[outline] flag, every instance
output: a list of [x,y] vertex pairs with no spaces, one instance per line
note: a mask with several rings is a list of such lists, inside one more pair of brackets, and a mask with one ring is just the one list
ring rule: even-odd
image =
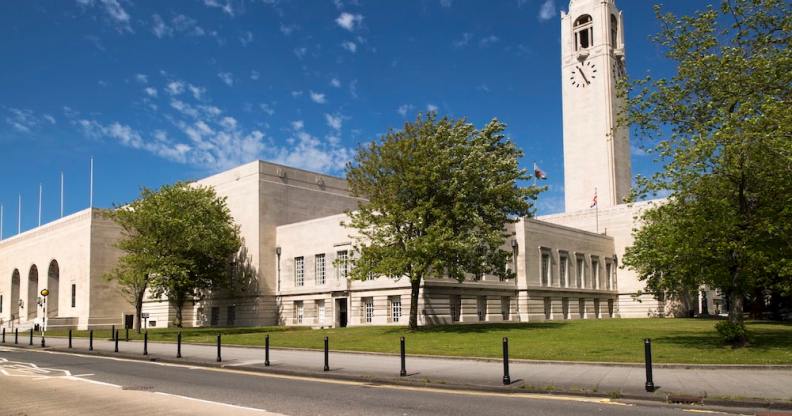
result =
[[595,193],[592,200],[592,205],[591,203],[590,208],[598,207],[597,206],[597,194],[595,189]]
[[544,180],[548,178],[547,177],[545,173],[534,163],[533,166],[534,170],[534,174],[535,178]]

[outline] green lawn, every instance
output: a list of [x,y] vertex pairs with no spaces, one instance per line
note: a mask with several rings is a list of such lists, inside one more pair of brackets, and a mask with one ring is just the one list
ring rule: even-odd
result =
[[[715,321],[691,319],[615,319],[515,324],[460,325],[431,327],[413,331],[400,327],[359,327],[319,330],[279,327],[239,328],[204,328],[183,330],[183,342],[213,343],[217,333],[223,333],[223,344],[252,345],[263,346],[265,334],[270,333],[272,347],[292,347],[322,349],[324,336],[329,336],[331,349],[399,353],[399,336],[406,336],[408,353],[419,354],[482,357],[501,357],[501,337],[509,337],[511,357],[528,359],[623,362],[643,362],[643,338],[653,339],[654,363],[780,364],[792,364],[792,323],[748,322],[748,328],[752,341],[750,347],[735,349],[723,345],[714,329]],[[177,329],[155,329],[149,331],[150,340],[175,341]],[[109,338],[110,331],[95,331],[95,338]],[[79,331],[74,336],[87,336],[87,331]],[[130,331],[130,338],[143,338]]]

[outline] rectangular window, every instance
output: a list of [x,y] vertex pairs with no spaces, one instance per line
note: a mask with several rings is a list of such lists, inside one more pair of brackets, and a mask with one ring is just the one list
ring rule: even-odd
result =
[[581,319],[586,319],[587,315],[586,308],[586,303],[585,299],[580,298],[582,299],[579,299],[579,314]]
[[612,299],[608,299],[608,313],[609,317],[613,318],[614,316],[615,311],[614,304],[614,300]]
[[502,318],[505,322],[506,321],[510,320],[510,312],[511,298],[507,296],[503,296],[502,298],[501,296],[501,310]]
[[390,316],[390,321],[396,323],[400,322],[402,314],[401,296],[391,296],[389,298],[390,308],[389,306]]
[[477,313],[479,321],[484,321],[486,320],[487,312],[487,297],[485,296],[479,296],[477,300]]
[[599,263],[598,259],[592,257],[592,262],[591,260],[592,266],[591,265],[592,274],[591,272],[592,282],[592,287],[595,289],[600,289],[599,278],[600,278],[599,269]]
[[594,299],[594,310],[595,316],[598,320],[599,319],[601,318],[600,301],[599,299]]
[[316,308],[317,312],[317,323],[321,326],[323,326],[325,322],[325,301],[323,300],[316,300],[315,303]]
[[542,252],[541,257],[541,286],[550,286],[551,278],[551,269],[550,252]]
[[299,287],[304,286],[304,257],[294,257],[295,279],[295,286]]
[[606,269],[605,273],[606,285],[607,290],[611,290],[612,287],[611,282],[612,264],[610,262],[606,262]]
[[304,306],[303,301],[295,301],[294,304],[294,323],[297,324],[302,324],[304,319]]
[[562,298],[562,307],[563,319],[567,320],[570,319],[569,306],[569,299],[567,298]]
[[583,256],[577,256],[576,260],[576,273],[577,287],[581,288],[585,288],[584,274],[585,272],[584,267],[585,269],[585,262]]
[[71,287],[71,306],[72,308],[76,307],[76,284],[72,284]]
[[361,322],[366,323],[372,323],[374,315],[374,302],[372,297],[361,298]]
[[553,320],[552,301],[550,297],[545,297],[544,300],[544,308],[545,318],[548,320]]
[[235,305],[233,305],[227,307],[227,326],[231,326],[235,325],[236,312],[236,308]]
[[3,295],[0,295],[0,313],[4,312],[3,311]]
[[560,287],[568,287],[568,275],[567,277],[568,269],[568,257],[565,253],[559,256],[560,278]]
[[348,250],[337,251],[337,263],[336,268],[337,278],[346,280],[348,276]]
[[324,285],[326,281],[325,253],[315,255],[315,285]]
[[459,322],[461,314],[461,299],[459,295],[450,295],[449,300],[450,311],[451,317],[452,322]]
[[213,307],[211,308],[210,319],[210,324],[211,326],[215,326],[219,325],[219,321],[220,309],[219,307]]

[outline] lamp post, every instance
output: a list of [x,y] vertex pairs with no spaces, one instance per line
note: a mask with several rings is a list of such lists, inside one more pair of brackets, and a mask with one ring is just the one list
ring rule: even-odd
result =
[[41,348],[45,347],[45,341],[46,319],[46,300],[49,293],[48,289],[45,288],[40,291],[41,296],[41,302],[43,314],[42,316],[41,337]]

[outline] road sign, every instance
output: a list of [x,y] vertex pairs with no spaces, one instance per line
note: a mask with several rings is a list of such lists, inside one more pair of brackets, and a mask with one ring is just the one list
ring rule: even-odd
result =
[[141,318],[144,319],[148,319],[150,316],[150,314],[148,313],[141,313]]

